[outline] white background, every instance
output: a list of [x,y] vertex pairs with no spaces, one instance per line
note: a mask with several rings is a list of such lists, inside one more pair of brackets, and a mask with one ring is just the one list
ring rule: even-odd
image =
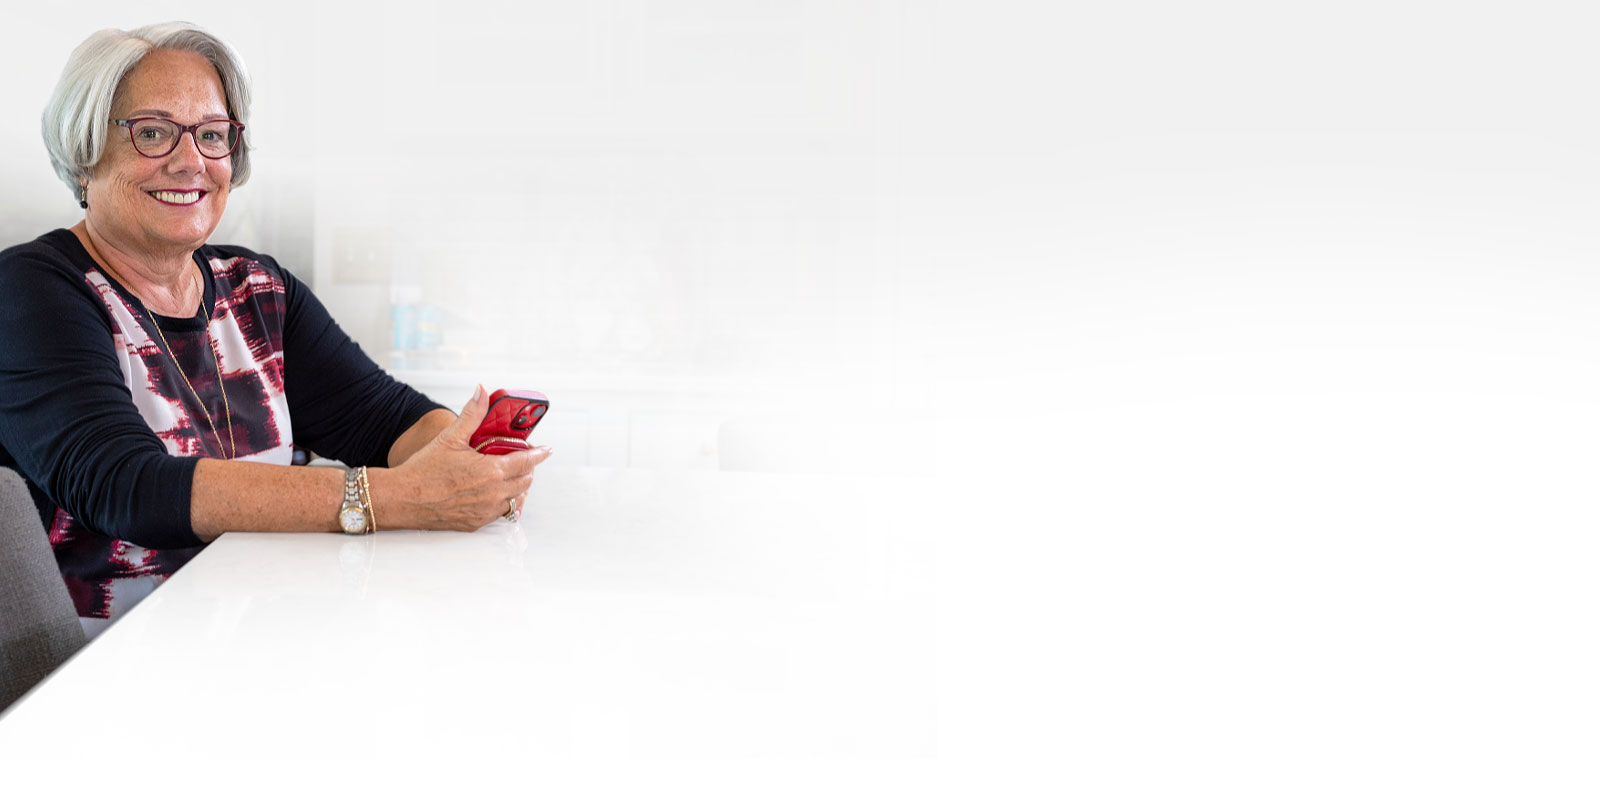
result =
[[[1274,796],[1591,795],[1600,703],[1594,499],[1600,291],[1600,116],[1595,111],[1594,18],[1579,3],[1190,3],[692,2],[264,4],[207,9],[174,3],[76,3],[13,23],[0,57],[1,232],[12,243],[77,218],[38,145],[37,114],[67,52],[93,28],[189,17],[234,43],[255,74],[255,178],[235,195],[219,238],[274,253],[305,276],[374,356],[387,359],[389,283],[417,282],[447,311],[445,367],[591,395],[590,459],[607,414],[623,414],[635,431],[674,429],[650,413],[680,414],[685,437],[625,448],[634,465],[707,466],[703,426],[809,406],[808,435],[856,418],[915,420],[917,466],[930,469],[930,503],[947,503],[941,744],[952,759],[1015,759],[1098,796],[1135,796],[1152,787]],[[354,269],[338,255],[346,242],[389,242],[388,260]],[[849,436],[833,437],[829,458],[853,458]]]

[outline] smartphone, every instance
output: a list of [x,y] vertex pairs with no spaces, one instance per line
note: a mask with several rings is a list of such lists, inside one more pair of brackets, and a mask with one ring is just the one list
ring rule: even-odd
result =
[[479,452],[487,454],[501,454],[529,449],[526,439],[548,410],[549,402],[545,395],[536,391],[499,389],[491,395],[487,413],[469,441],[469,445]]

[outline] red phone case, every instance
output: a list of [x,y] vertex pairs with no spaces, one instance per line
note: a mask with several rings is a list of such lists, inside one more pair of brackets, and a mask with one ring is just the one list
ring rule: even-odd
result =
[[485,417],[469,440],[469,445],[479,452],[487,454],[500,454],[529,449],[526,438],[543,417],[549,406],[548,398],[541,393],[527,390],[501,390],[494,391],[490,398],[490,405]]

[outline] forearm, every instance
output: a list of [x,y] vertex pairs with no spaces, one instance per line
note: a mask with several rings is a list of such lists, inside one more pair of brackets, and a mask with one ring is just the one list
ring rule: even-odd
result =
[[[208,543],[227,530],[338,532],[337,513],[344,495],[344,470],[330,468],[286,467],[249,462],[202,459],[196,467],[191,504],[191,524],[197,536]],[[455,413],[437,408],[424,415],[397,439],[388,452],[388,465],[398,467],[456,420]],[[389,528],[391,520],[379,516],[378,522]],[[383,481],[388,489],[392,482]]]
[[[191,502],[191,527],[201,540],[209,543],[226,531],[303,532],[342,532],[337,517],[344,500],[345,470],[339,468],[271,465],[252,462],[202,459],[196,464]],[[371,509],[381,529],[442,527],[429,518],[427,505],[438,499],[425,489],[448,493],[462,490],[450,481],[436,480],[422,486],[393,469],[369,468]]]
[[252,462],[201,459],[195,467],[190,507],[191,526],[200,540],[209,542],[228,530],[337,532],[337,512],[344,496],[344,471],[336,468],[272,465]]
[[[379,529],[475,530],[503,515],[512,498],[525,497],[533,480],[533,469],[551,455],[548,447],[489,457],[467,447],[469,436],[487,409],[487,394],[480,387],[459,419],[449,412],[430,412],[406,431],[389,451],[395,468],[369,468],[372,510]],[[191,526],[202,541],[211,541],[225,531],[337,531],[337,513],[344,496],[344,471],[330,468],[277,466],[248,462],[200,459],[195,468],[191,497]]]
[[434,409],[419,419],[396,440],[389,450],[387,464],[391,467],[399,466],[436,437],[456,419],[457,415],[445,409]]

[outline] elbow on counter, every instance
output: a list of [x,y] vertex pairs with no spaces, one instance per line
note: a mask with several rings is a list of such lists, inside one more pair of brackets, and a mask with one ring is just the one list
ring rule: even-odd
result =
[[193,531],[190,517],[194,470],[200,458],[172,456],[160,450],[141,449],[114,459],[102,460],[61,481],[63,491],[54,494],[67,512],[90,529],[107,536],[150,549],[191,548],[204,544]]

